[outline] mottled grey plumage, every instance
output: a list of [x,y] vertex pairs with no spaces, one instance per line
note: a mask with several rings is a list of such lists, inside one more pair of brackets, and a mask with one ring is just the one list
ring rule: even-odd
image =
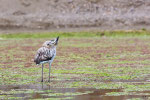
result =
[[56,47],[58,43],[59,37],[56,37],[58,38],[48,41],[44,42],[43,46],[37,50],[37,52],[35,56],[34,61],[37,65],[42,64],[42,83],[43,81],[43,64],[45,63],[49,63],[49,82],[50,80],[50,70],[51,64],[53,61],[56,55]]
[[45,61],[50,61],[52,58],[53,57],[57,54],[55,54],[56,52],[56,47],[50,48],[45,47],[44,46],[40,48],[39,48],[35,57],[34,61],[36,64],[40,64]]

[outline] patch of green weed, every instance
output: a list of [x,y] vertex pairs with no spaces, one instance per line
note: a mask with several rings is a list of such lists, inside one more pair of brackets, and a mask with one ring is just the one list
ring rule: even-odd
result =
[[64,37],[98,37],[107,36],[116,37],[120,36],[118,37],[123,36],[149,36],[150,34],[150,32],[145,30],[139,30],[137,31],[110,31],[94,32],[95,31],[91,32],[52,32],[48,33],[50,32],[40,33],[21,33],[5,34],[0,34],[0,37],[3,38],[47,38],[59,36]]

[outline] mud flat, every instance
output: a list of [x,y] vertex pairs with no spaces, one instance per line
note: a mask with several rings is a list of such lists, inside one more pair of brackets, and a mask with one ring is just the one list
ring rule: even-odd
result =
[[16,38],[8,39],[3,37],[0,41],[0,52],[2,52],[0,58],[1,59],[0,66],[0,99],[37,99],[48,98],[62,100],[62,99],[85,100],[89,100],[90,97],[96,100],[102,99],[103,100],[110,100],[110,98],[115,100],[138,99],[149,100],[150,98],[150,62],[150,48],[149,44],[150,40],[150,37],[146,36],[139,36],[135,37],[83,37],[85,38],[79,37],[65,38],[61,37],[57,50],[57,55],[52,65],[51,76],[51,83],[48,82],[48,74],[49,69],[48,64],[44,64],[44,81],[41,85],[41,66],[36,66],[32,59],[33,59],[36,51],[46,39],[44,38],[30,38],[26,39],[20,38],[21,39]]
[[43,0],[10,0],[0,0],[0,30],[1,32],[24,31],[37,31],[41,30],[45,31],[60,30],[68,31],[71,27],[72,30],[76,30],[76,28],[78,28],[82,30],[90,29],[107,30],[115,30],[119,29],[123,30],[130,29],[150,29],[150,13],[149,15],[150,7],[150,1],[148,0]]
[[[23,100],[32,99],[48,99],[66,100],[92,100],[90,99],[99,100],[111,100],[109,99],[117,100],[136,99],[140,99],[147,100],[150,96],[150,91],[135,92],[129,95],[125,94],[118,95],[121,93],[123,93],[123,90],[121,89],[104,89],[86,88],[56,88],[52,87],[49,85],[37,84],[33,84],[35,85],[29,84],[31,85],[10,85],[0,86],[5,88],[0,88],[1,92],[0,97],[2,99],[25,99]],[[111,95],[114,93],[119,94],[117,95]]]

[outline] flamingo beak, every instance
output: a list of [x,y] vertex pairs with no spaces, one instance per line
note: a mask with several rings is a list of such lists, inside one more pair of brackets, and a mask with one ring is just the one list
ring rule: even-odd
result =
[[59,37],[59,35],[56,39],[55,45],[59,44],[58,43]]

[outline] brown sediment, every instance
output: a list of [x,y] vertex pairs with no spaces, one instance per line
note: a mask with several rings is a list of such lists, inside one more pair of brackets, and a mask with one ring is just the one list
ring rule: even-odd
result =
[[115,0],[108,2],[110,1],[100,0],[77,0],[73,1],[59,0],[45,0],[44,2],[39,0],[28,1],[22,0],[13,0],[13,3],[8,0],[2,0],[0,3],[1,8],[0,11],[0,32],[4,33],[8,32],[33,31],[39,32],[40,31],[69,31],[96,30],[115,30],[120,29],[124,30],[129,29],[150,29],[150,22],[149,20],[150,16],[148,13],[150,9],[149,4],[150,6],[150,4],[149,0],[119,0],[116,2]]

